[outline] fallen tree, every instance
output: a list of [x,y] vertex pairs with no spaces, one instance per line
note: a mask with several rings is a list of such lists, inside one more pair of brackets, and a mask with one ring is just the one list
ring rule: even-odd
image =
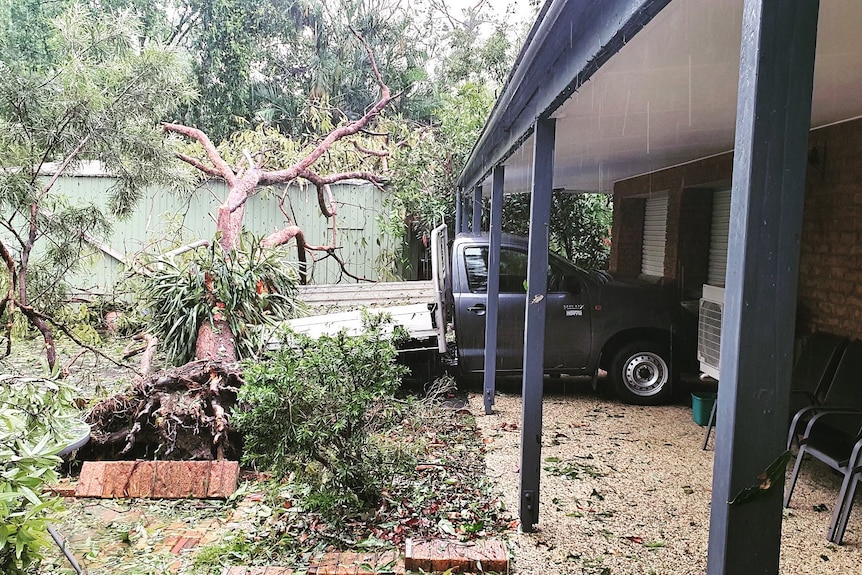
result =
[[[160,458],[185,459],[238,458],[241,447],[230,417],[242,379],[238,360],[251,355],[255,347],[248,343],[254,329],[248,326],[286,318],[294,287],[274,256],[287,243],[295,240],[300,263],[308,252],[323,252],[338,259],[336,210],[330,184],[349,179],[362,179],[380,186],[384,177],[361,167],[321,175],[314,166],[342,140],[363,156],[378,159],[386,152],[375,152],[349,138],[359,135],[394,98],[378,70],[371,51],[363,42],[381,96],[360,118],[334,128],[290,166],[277,168],[269,167],[279,156],[274,149],[242,150],[240,165],[231,165],[202,129],[173,123],[163,124],[164,131],[193,140],[199,146],[200,156],[178,151],[176,157],[208,177],[222,178],[230,190],[217,208],[215,240],[203,255],[179,265],[165,259],[150,267],[147,307],[151,334],[167,347],[170,357],[187,364],[137,381],[130,392],[109,398],[95,406],[88,417],[95,433],[84,458]],[[288,225],[261,239],[246,240],[243,230],[244,204],[264,186],[287,185],[300,179],[316,187],[320,212],[331,221],[331,245],[311,246],[305,240],[302,228],[287,215],[283,195],[278,203]],[[298,281],[305,280],[300,266]]]
[[243,383],[239,364],[201,359],[148,377],[134,384],[130,392],[119,394],[98,403],[89,413],[88,420],[93,429],[90,442],[79,454],[80,459],[166,459],[181,460],[238,459],[241,452],[241,441],[229,421],[229,415],[235,404],[238,390]]

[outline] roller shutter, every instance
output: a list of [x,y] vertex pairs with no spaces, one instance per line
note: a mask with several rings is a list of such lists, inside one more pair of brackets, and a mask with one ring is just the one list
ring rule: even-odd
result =
[[708,284],[724,288],[726,274],[731,198],[731,190],[716,191],[713,196],[713,203],[710,247],[709,251]]
[[664,266],[666,239],[668,200],[667,193],[650,197],[646,200],[644,222],[644,229],[642,249],[642,265],[641,274],[650,278],[660,278],[664,276]]

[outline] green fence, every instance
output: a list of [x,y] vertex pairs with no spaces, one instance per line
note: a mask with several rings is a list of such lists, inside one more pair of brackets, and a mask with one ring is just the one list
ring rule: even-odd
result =
[[[203,183],[193,195],[186,197],[164,190],[149,190],[130,218],[115,223],[112,236],[94,243],[84,271],[72,280],[73,286],[80,290],[95,293],[108,293],[123,277],[129,264],[143,252],[155,253],[162,252],[202,239],[211,240],[215,232],[215,217],[217,206],[227,195],[227,187],[223,182],[214,180]],[[337,245],[342,248],[338,251],[349,272],[359,277],[375,280],[385,276],[381,271],[393,267],[384,265],[385,255],[392,252],[394,241],[384,236],[377,218],[383,208],[384,192],[371,184],[356,181],[332,185],[337,211]],[[333,222],[321,215],[318,206],[316,190],[313,186],[292,185],[288,190],[285,208],[303,230],[308,244],[330,245]],[[246,229],[260,235],[266,235],[289,224],[279,207],[277,197],[285,192],[282,188],[265,188],[249,199],[245,207],[244,222]],[[100,203],[114,184],[113,177],[98,174],[61,176],[54,191],[65,195],[71,203],[88,202]],[[354,280],[342,275],[339,265],[330,257],[313,265],[311,282],[320,284]]]

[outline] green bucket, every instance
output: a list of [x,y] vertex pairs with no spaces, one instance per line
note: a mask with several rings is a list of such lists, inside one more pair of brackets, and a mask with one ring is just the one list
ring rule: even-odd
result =
[[717,396],[716,392],[699,392],[691,394],[692,400],[692,416],[695,423],[701,426],[705,426],[709,423],[709,419]]

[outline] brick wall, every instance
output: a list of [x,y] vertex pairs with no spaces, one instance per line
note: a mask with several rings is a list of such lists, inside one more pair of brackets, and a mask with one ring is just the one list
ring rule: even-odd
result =
[[677,288],[688,297],[696,297],[707,276],[713,187],[729,183],[732,172],[732,154],[727,153],[619,182],[614,185],[614,223],[612,233],[613,241],[610,260],[610,272],[622,277],[636,277],[640,272],[643,226],[643,208],[641,203],[640,212],[625,213],[640,200],[654,193],[668,192],[667,244],[665,254],[663,283]]
[[[797,318],[797,333],[806,334],[816,330],[824,330],[854,338],[862,338],[862,119],[812,131],[809,140],[809,159],[802,233]],[[664,284],[676,286],[689,295],[705,282],[707,275],[712,190],[726,186],[732,175],[732,154],[728,153],[616,183],[614,187],[614,212],[610,271],[621,277],[636,277],[640,272],[644,198],[650,194],[665,191],[669,194]]]
[[862,338],[862,121],[858,120],[812,131],[810,136],[805,205],[801,243],[800,272],[797,317],[797,332],[802,333],[823,330],[855,338]]
[[611,252],[609,262],[609,269],[612,273],[621,277],[635,277],[640,273],[642,258],[642,246],[645,206],[645,198],[627,198],[619,199],[615,197],[614,202]]

